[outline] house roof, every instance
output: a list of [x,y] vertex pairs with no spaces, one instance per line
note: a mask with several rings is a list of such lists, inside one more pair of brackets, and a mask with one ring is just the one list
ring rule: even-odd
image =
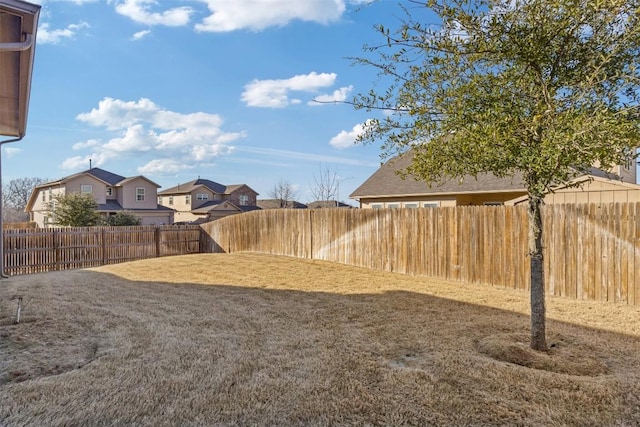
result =
[[191,211],[196,214],[206,214],[211,211],[216,210],[220,210],[231,207],[232,208],[239,211],[246,212],[254,210],[260,210],[259,206],[245,206],[243,205],[239,206],[227,200],[228,201],[215,200],[217,201],[210,201]]
[[178,185],[162,191],[158,193],[158,195],[179,194],[189,193],[201,187],[204,187],[215,193],[220,194],[225,194],[226,190],[226,186],[210,180],[200,178],[184,183],[178,184]]
[[125,177],[100,168],[95,167],[90,169],[73,174],[54,181],[47,182],[40,185],[37,187],[46,187],[61,184],[83,175],[89,175],[100,181],[101,181],[110,186],[114,186],[123,185],[128,182],[137,179],[144,179],[157,187],[161,187],[158,184],[141,175],[130,177]]
[[337,202],[334,200],[324,200],[322,201],[314,201],[307,204],[308,209],[334,208],[354,208],[350,205],[342,202]]
[[218,205],[219,205],[224,202],[220,200],[213,200],[215,201],[210,201],[205,203],[197,208],[192,210],[192,213],[197,214],[205,214],[207,213]]
[[[262,199],[257,201],[257,206],[263,209],[278,209],[282,208],[280,199]],[[284,208],[302,209],[306,209],[308,205],[295,201],[286,201],[286,205]]]
[[91,169],[81,172],[65,178],[63,178],[64,180],[84,174],[90,175],[113,186],[117,184],[126,179],[125,177],[99,168],[91,168]]
[[164,206],[158,205],[157,208],[138,209],[134,209],[128,208],[126,209],[121,206],[120,203],[115,200],[108,200],[103,204],[98,204],[98,211],[103,212],[126,211],[135,212],[164,211],[173,211],[173,209]]
[[[430,185],[424,181],[420,181],[409,175],[403,179],[398,173],[410,166],[412,159],[411,151],[391,159],[384,164],[348,197],[356,199],[391,196],[434,195],[454,194],[512,192],[525,191],[525,187],[522,177],[522,173],[517,171],[510,177],[500,178],[491,173],[481,173],[476,177],[469,175],[460,180],[450,179],[439,185]],[[617,177],[598,168],[590,168],[586,175],[612,179]]]

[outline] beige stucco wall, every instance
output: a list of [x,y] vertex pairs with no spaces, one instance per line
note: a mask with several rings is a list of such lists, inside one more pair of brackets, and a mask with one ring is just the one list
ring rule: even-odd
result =
[[168,225],[173,223],[174,221],[172,212],[154,211],[156,212],[134,212],[134,214],[142,220],[142,225]]
[[240,195],[246,195],[249,201],[244,205],[249,206],[255,206],[257,203],[257,193],[245,186],[242,186],[230,194],[225,196],[224,199],[229,201],[233,203],[237,206],[241,206],[240,199]]
[[[215,197],[213,192],[206,188],[202,187],[192,192],[191,191],[192,209],[196,209],[204,204],[214,200],[221,200],[221,196]],[[208,200],[197,200],[197,194],[208,194]]]
[[581,188],[571,188],[559,190],[556,192],[545,197],[545,203],[550,204],[575,203],[600,203],[623,202],[640,202],[640,187],[636,188],[631,188],[612,182],[594,181],[585,183]]
[[204,216],[198,216],[193,214],[189,211],[181,211],[183,212],[176,211],[174,214],[174,222],[191,222],[203,217]]
[[417,196],[369,198],[361,200],[361,208],[387,207],[401,207],[399,208],[413,207],[417,203],[419,207],[448,207],[472,205],[483,205],[487,203],[504,203],[510,200],[525,194],[524,192],[504,192],[502,193],[493,193],[476,195],[462,194],[464,195]]
[[[124,209],[129,209],[133,210],[140,209],[155,209],[157,206],[157,187],[145,179],[141,178],[136,178],[125,183],[122,187],[118,187],[117,196],[117,200]],[[145,196],[144,201],[136,201],[136,188],[145,188]]]
[[[48,204],[53,200],[54,196],[61,195],[65,193],[64,187],[47,187],[49,188],[40,189],[37,194],[32,209],[35,211],[40,211],[48,209]],[[44,194],[44,202],[43,199],[43,192]]]
[[92,185],[92,194],[96,203],[101,204],[106,203],[106,187],[105,183],[89,175],[82,175],[75,178],[67,180],[65,185],[67,193],[72,193],[76,192],[80,194],[82,185]]

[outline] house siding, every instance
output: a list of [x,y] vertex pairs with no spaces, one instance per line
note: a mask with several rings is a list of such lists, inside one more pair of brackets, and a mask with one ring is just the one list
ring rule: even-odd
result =
[[595,181],[585,183],[581,188],[570,188],[559,190],[545,197],[545,204],[582,203],[596,203],[629,202],[640,202],[640,189],[632,189],[623,187],[612,183]]
[[82,185],[92,185],[92,195],[97,204],[102,204],[106,203],[106,185],[102,182],[89,175],[84,175],[68,180],[65,184],[66,192],[71,193],[80,193]]
[[[131,210],[142,209],[157,209],[157,187],[141,177],[136,179],[127,181],[126,185],[124,185],[118,188],[117,199],[121,206],[125,209]],[[145,192],[144,201],[137,201],[136,196],[136,188],[144,188]]]
[[246,187],[241,187],[225,197],[224,199],[229,201],[237,206],[241,206],[240,200],[241,196],[247,196],[248,201],[245,206],[257,206],[257,193],[253,191]]
[[498,192],[494,193],[478,194],[445,195],[423,196],[372,197],[360,198],[360,207],[365,209],[376,207],[412,207],[416,204],[420,207],[425,207],[425,204],[430,205],[434,204],[440,207],[449,207],[473,205],[483,205],[487,203],[499,203],[503,204],[513,199],[524,195],[524,192]]

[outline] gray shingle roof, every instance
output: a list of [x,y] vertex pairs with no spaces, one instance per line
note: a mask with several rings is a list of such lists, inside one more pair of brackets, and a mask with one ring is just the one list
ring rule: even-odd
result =
[[[412,158],[411,151],[391,159],[384,164],[348,197],[353,198],[359,198],[387,196],[427,195],[444,194],[478,193],[489,193],[515,191],[526,191],[521,173],[516,171],[512,177],[499,178],[490,173],[482,173],[477,176],[467,175],[461,180],[451,179],[439,185],[429,186],[426,182],[418,180],[409,175],[404,179],[396,172],[405,170],[411,164]],[[608,173],[600,169],[592,167],[586,172],[589,175],[612,179],[618,178],[613,174]]]
[[85,173],[93,176],[98,179],[108,183],[113,186],[127,178],[116,174],[99,168],[91,168],[91,169],[81,172],[75,175],[85,174]]
[[438,186],[434,185],[430,187],[426,182],[418,180],[409,175],[404,179],[396,172],[404,170],[411,164],[412,156],[409,152],[391,159],[384,164],[348,197],[353,198],[387,196],[464,193],[479,193],[503,191],[525,191],[521,173],[516,173],[513,177],[499,178],[489,173],[478,174],[477,178],[470,175],[461,180],[449,180]]
[[189,193],[199,187],[203,186],[207,188],[213,192],[219,194],[226,194],[226,186],[210,180],[198,178],[194,180],[184,183],[178,185],[162,191],[157,194],[159,195],[176,194],[180,194]]
[[307,204],[308,209],[314,209],[335,208],[353,208],[353,206],[347,204],[342,202],[337,203],[335,200],[324,200],[320,201],[314,201]]
[[[261,199],[257,201],[257,206],[263,209],[278,209],[282,208],[280,199]],[[306,209],[308,205],[295,201],[287,201],[285,207],[287,208],[302,209]]]

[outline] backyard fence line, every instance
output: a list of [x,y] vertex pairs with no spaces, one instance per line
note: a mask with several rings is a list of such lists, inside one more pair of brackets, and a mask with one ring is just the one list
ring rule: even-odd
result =
[[[209,239],[203,239],[202,252],[256,252],[330,261],[380,270],[475,283],[490,284],[524,290],[530,289],[528,246],[528,222],[526,206],[470,206],[466,207],[403,209],[335,209],[301,210],[289,209],[256,211],[228,217],[201,225]],[[543,207],[543,236],[546,290],[550,294],[588,300],[609,301],[640,305],[640,203],[584,205],[548,205]]]
[[4,255],[5,273],[11,276],[77,268],[85,268],[155,257],[193,253],[200,252],[202,231],[198,225],[174,226],[163,226],[84,227],[53,228],[41,229],[4,229]]

